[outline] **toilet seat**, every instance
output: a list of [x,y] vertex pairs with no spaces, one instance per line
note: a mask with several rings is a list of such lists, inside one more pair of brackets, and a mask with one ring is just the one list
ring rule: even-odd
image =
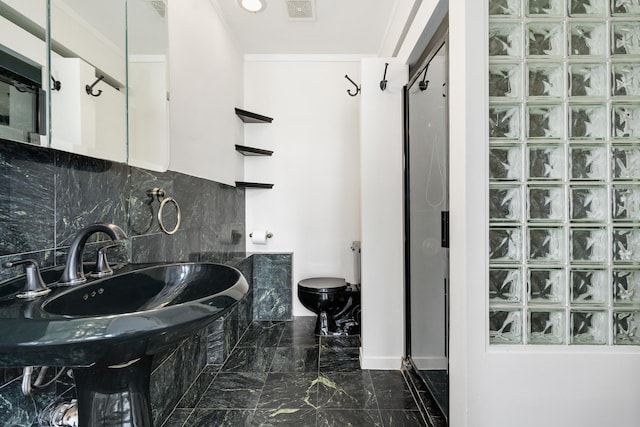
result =
[[322,277],[312,278],[301,280],[298,284],[299,289],[304,291],[318,293],[324,293],[343,292],[347,290],[348,286],[344,278]]

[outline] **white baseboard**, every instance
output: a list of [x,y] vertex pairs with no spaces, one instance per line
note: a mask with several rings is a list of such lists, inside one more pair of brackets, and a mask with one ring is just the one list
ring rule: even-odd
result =
[[418,370],[443,370],[447,369],[448,363],[447,358],[443,357],[418,357],[412,356],[411,358],[415,365]]
[[402,363],[402,357],[367,357],[363,354],[363,350],[360,346],[360,363],[362,369],[381,370],[400,370]]

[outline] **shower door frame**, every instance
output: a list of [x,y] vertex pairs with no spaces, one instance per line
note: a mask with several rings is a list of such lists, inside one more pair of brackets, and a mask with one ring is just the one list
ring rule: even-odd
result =
[[[411,172],[410,168],[409,99],[409,90],[421,76],[422,72],[442,49],[446,49],[445,80],[448,84],[448,50],[449,42],[447,25],[443,24],[425,48],[423,53],[415,66],[411,68],[409,81],[404,88],[403,95],[404,121],[404,140],[403,144],[404,158],[404,188],[403,192],[404,204],[404,264],[405,298],[405,362],[409,364],[416,373],[420,372],[412,358],[411,291],[411,235],[410,184]],[[444,356],[447,360],[447,372],[448,370],[449,348],[449,286],[448,281],[449,273],[449,257],[447,248],[444,299],[445,303],[444,340]],[[448,107],[448,96],[446,109],[447,115],[446,162],[445,203],[448,214],[449,196],[449,146],[448,127],[449,105]],[[418,375],[423,382],[425,387],[433,393],[423,375]],[[441,406],[442,416],[448,419],[448,415]],[[442,231],[448,235],[448,216],[447,218],[447,230],[443,227]]]

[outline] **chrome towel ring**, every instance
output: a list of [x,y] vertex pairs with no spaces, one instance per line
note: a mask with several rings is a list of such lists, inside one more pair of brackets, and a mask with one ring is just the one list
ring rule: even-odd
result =
[[[181,211],[180,207],[178,203],[174,198],[170,197],[165,197],[165,190],[156,187],[147,191],[147,195],[153,198],[157,198],[160,203],[157,214],[158,223],[162,231],[167,234],[171,235],[177,232],[181,223]],[[169,230],[165,225],[162,217],[162,213],[164,208],[167,203],[171,203],[175,206],[176,214],[176,223],[173,229]]]

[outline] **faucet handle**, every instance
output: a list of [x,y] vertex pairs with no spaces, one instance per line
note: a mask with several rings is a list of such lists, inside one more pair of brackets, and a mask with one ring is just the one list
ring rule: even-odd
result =
[[37,261],[30,259],[22,259],[24,260],[8,261],[3,264],[4,268],[9,268],[20,265],[26,264],[25,270],[26,280],[24,287],[16,296],[17,298],[32,299],[49,293],[51,289],[47,287],[42,278],[39,269]]
[[113,248],[120,246],[119,244],[112,244],[106,245],[98,249],[96,256],[96,263],[94,269],[90,274],[91,277],[98,278],[108,276],[113,274],[113,271],[108,262],[107,255],[107,250]]

